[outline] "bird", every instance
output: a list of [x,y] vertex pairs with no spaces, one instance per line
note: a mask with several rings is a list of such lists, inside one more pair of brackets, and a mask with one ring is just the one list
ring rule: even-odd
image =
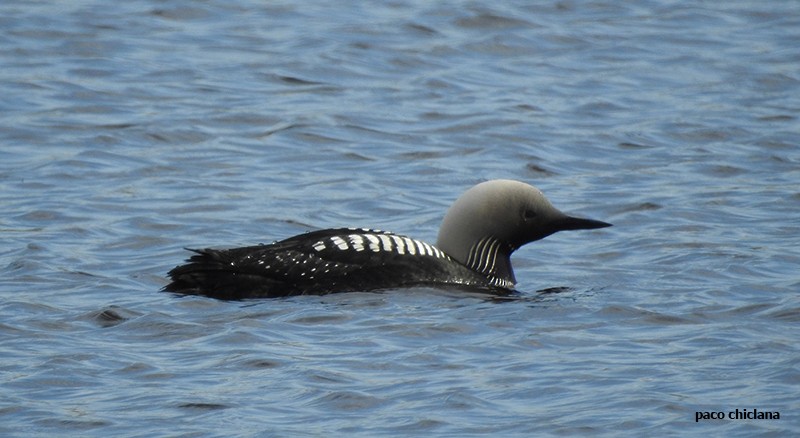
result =
[[194,253],[186,262],[167,272],[171,281],[162,290],[184,295],[199,295],[225,300],[236,300],[407,288],[421,286],[466,288],[501,294],[513,294],[516,281],[510,258],[512,253],[527,243],[539,240],[559,231],[596,229],[613,226],[607,222],[570,216],[555,208],[538,188],[520,181],[504,179],[496,179],[482,182],[470,188],[455,201],[446,213],[440,227],[435,245],[400,234],[368,228],[335,228],[312,231],[269,244],[225,249],[186,249]]

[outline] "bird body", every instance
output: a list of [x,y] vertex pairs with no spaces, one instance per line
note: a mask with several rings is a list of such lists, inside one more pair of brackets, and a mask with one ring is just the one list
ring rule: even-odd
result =
[[508,180],[494,180],[478,184],[459,198],[445,216],[435,245],[390,232],[361,228],[342,228],[313,231],[270,244],[236,248],[191,250],[195,253],[186,264],[178,266],[168,273],[172,280],[164,289],[171,292],[202,295],[223,299],[240,299],[372,290],[418,286],[461,286],[507,293],[514,289],[515,279],[510,260],[511,253],[526,243],[540,239],[560,230],[602,228],[611,224],[568,216],[553,207],[539,190],[524,183]]

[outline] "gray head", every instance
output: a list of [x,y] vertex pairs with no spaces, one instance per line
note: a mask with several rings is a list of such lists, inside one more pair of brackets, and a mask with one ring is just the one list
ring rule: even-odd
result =
[[450,208],[444,218],[437,238],[437,247],[465,265],[490,277],[497,286],[513,287],[515,280],[509,256],[517,249],[525,244],[541,239],[561,230],[593,229],[612,226],[605,222],[568,216],[552,206],[539,189],[524,183],[512,180],[491,180],[474,186],[462,195]]

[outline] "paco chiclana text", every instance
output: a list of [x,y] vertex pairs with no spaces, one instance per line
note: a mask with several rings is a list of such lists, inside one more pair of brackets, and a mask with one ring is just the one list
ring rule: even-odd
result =
[[719,420],[727,419],[736,420],[745,420],[743,419],[758,420],[766,419],[771,420],[776,420],[780,419],[780,412],[760,411],[757,409],[747,410],[749,409],[735,409],[734,411],[730,411],[726,413],[721,411],[699,411],[695,412],[695,422],[712,419]]

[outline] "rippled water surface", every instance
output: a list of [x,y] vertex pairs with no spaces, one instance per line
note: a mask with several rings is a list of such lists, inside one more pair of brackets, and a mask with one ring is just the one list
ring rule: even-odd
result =
[[[0,295],[0,433],[4,436],[605,436],[790,436],[800,434],[800,14],[796,2],[563,1],[559,2],[365,2],[158,1],[110,2],[78,0],[7,2],[0,4]],[[462,291],[420,289],[232,302],[162,293],[166,272],[188,256],[183,247],[223,247],[268,242],[320,227],[375,226],[434,242],[441,218],[452,201],[471,185],[490,178],[513,178],[539,186],[561,210],[614,223],[611,229],[559,233],[514,254],[519,295],[499,302]],[[697,413],[737,410],[779,412],[780,420],[695,420]]]

